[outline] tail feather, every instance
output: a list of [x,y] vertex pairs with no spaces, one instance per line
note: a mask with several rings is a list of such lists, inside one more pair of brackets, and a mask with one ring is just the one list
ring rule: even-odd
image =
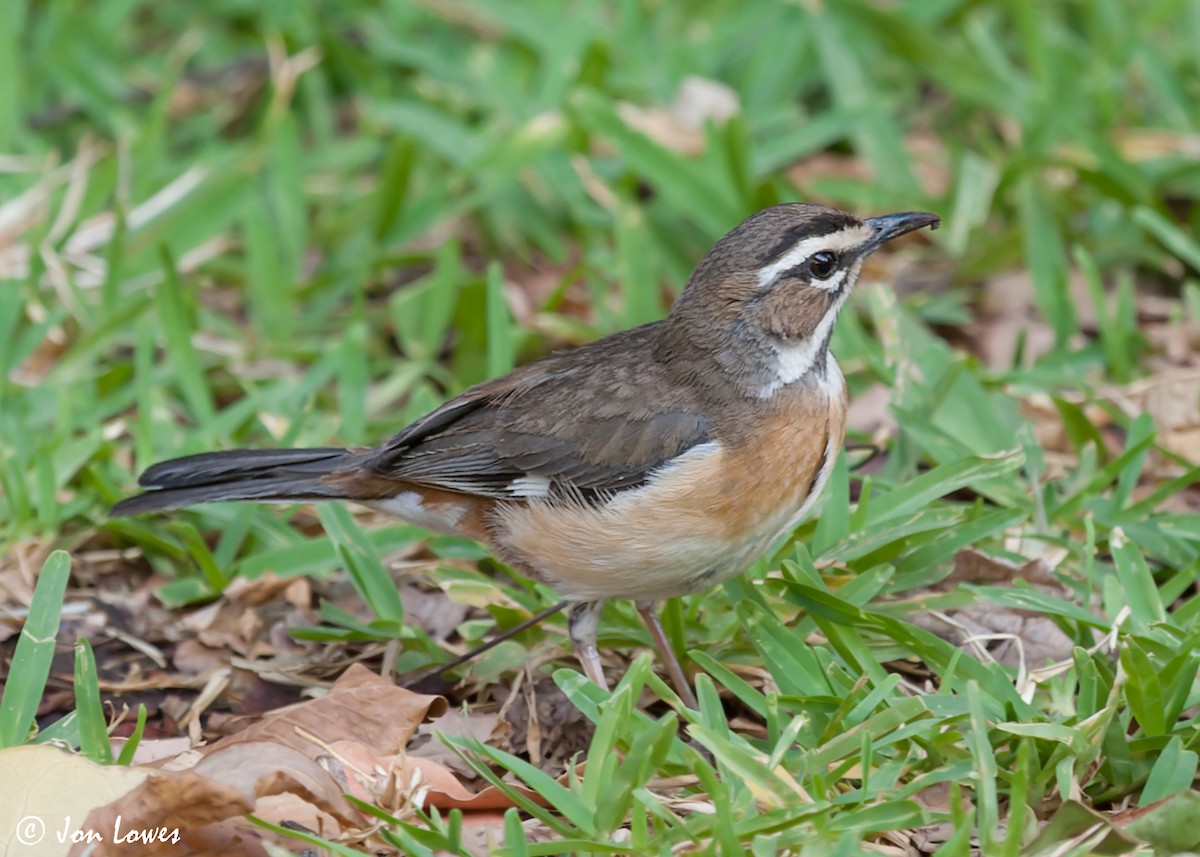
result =
[[343,448],[314,448],[310,449],[239,449],[190,455],[154,464],[139,477],[138,484],[147,489],[175,488],[203,485],[266,476],[277,476],[286,473],[326,473],[338,467],[329,463],[347,458],[351,453]]
[[342,492],[321,478],[334,472],[353,469],[362,454],[339,448],[308,449],[233,450],[188,456],[155,464],[140,475],[139,484],[147,492],[118,502],[109,513],[113,516],[132,515],[154,510],[166,510],[212,501],[300,502],[346,498]]

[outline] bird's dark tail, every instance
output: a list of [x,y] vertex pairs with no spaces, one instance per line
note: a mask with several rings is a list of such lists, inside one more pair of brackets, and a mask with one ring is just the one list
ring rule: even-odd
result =
[[109,513],[113,516],[132,515],[154,510],[167,510],[205,502],[234,501],[283,502],[302,502],[348,498],[335,484],[322,478],[340,472],[353,471],[363,458],[363,453],[339,448],[295,449],[236,450],[199,454],[154,464],[139,477],[139,484],[147,492],[118,502]]

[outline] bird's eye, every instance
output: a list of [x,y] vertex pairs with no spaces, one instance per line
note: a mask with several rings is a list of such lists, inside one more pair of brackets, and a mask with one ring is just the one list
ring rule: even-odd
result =
[[832,252],[826,251],[822,251],[814,254],[809,260],[809,268],[813,277],[820,280],[828,279],[835,272],[838,260],[837,256]]

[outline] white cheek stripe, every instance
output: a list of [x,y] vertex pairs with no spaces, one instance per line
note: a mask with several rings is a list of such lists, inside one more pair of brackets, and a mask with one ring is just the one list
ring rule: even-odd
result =
[[[764,287],[770,285],[784,272],[798,265],[814,253],[824,250],[839,253],[861,246],[875,236],[875,229],[865,224],[849,228],[828,235],[809,237],[800,241],[784,255],[758,272],[759,284]],[[832,281],[813,283],[823,288],[835,287]]]
[[[813,369],[818,356],[818,350],[827,340],[837,319],[841,308],[847,299],[851,289],[846,287],[821,320],[811,336],[794,342],[773,341],[770,343],[776,357],[776,377],[759,390],[758,395],[764,398],[768,397],[781,387],[796,381],[807,374]],[[861,261],[847,272],[852,287],[861,267]]]

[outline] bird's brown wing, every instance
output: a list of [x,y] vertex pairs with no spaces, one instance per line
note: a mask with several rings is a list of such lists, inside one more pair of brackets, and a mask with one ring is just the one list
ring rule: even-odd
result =
[[466,391],[397,434],[364,463],[363,469],[383,478],[500,499],[573,496],[593,501],[643,484],[650,474],[687,450],[710,439],[708,421],[687,395],[658,375],[663,371],[650,356],[651,325],[569,352],[562,352]]

